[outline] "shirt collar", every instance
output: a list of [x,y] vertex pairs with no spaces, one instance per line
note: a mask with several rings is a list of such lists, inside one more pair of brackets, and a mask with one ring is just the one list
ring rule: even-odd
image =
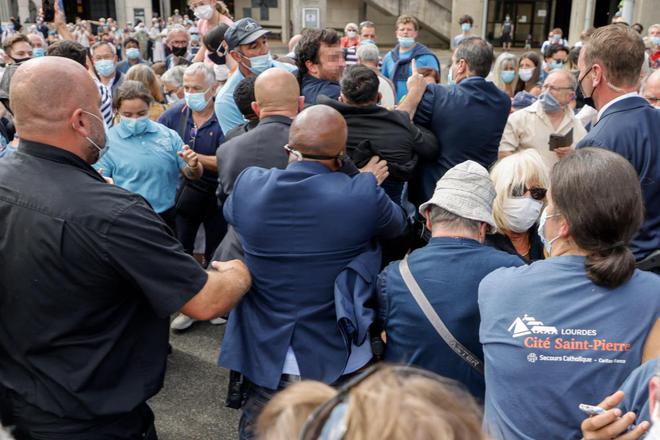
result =
[[28,155],[55,162],[76,167],[80,169],[98,181],[104,182],[103,177],[97,172],[86,162],[78,156],[64,149],[46,144],[30,141],[22,138],[19,143],[18,151]]
[[598,112],[596,121],[599,121],[602,116],[607,109],[615,103],[627,98],[635,96],[638,96],[638,94],[635,90],[634,92],[630,92],[613,99],[603,106]]
[[258,125],[264,125],[272,123],[276,123],[285,124],[290,126],[292,124],[292,120],[290,117],[282,115],[272,115],[264,118],[259,121]]
[[484,81],[484,78],[480,76],[476,75],[475,75],[464,78],[460,83],[457,84],[459,85],[464,84],[462,83],[481,81]]
[[[116,127],[117,132],[122,139],[126,139],[134,135],[125,128],[121,123],[116,123],[113,128]],[[157,133],[158,129],[155,123],[148,119],[147,129],[146,129],[145,133]]]
[[307,160],[303,160],[299,161],[292,162],[288,164],[287,169],[294,170],[303,170],[313,172],[316,174],[325,174],[333,171],[321,163],[314,161]]

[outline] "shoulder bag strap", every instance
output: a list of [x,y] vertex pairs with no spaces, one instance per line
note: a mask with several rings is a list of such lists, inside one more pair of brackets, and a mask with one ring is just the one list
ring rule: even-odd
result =
[[452,350],[478,372],[483,375],[484,371],[483,362],[469,350],[458,341],[447,328],[428,300],[409,269],[406,256],[399,264],[399,269],[406,285],[422,311],[430,323],[431,323],[438,334]]

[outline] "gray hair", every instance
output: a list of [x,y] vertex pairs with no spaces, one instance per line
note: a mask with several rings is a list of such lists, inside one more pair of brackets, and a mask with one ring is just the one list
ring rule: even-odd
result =
[[161,82],[165,83],[174,84],[178,88],[183,87],[183,78],[186,67],[184,66],[174,66],[165,72],[161,77]]
[[470,71],[479,76],[484,78],[489,74],[494,58],[493,48],[491,44],[479,37],[470,37],[462,40],[455,51],[455,57],[456,61],[463,59],[467,64]]
[[214,70],[203,62],[196,62],[186,67],[184,72],[184,76],[193,76],[201,72],[204,75],[206,84],[209,87],[213,85],[216,81],[215,74]]
[[379,62],[379,50],[377,46],[373,44],[364,44],[359,46],[356,52],[358,59],[362,61],[371,62]]
[[170,36],[175,33],[185,33],[187,36],[188,40],[190,40],[190,35],[184,26],[180,25],[181,24],[176,24],[169,28],[166,39],[167,38],[169,41]]
[[429,215],[432,227],[433,228],[440,225],[445,228],[453,230],[462,230],[471,233],[479,233],[482,221],[480,221],[464,218],[436,205],[431,205]]
[[577,78],[570,71],[562,69],[557,70],[553,71],[547,76],[552,75],[561,75],[565,77],[568,81],[568,87],[572,89],[572,90],[576,90],[577,88]]
[[91,48],[92,55],[97,48],[104,46],[106,46],[110,48],[112,52],[115,57],[117,55],[117,51],[114,45],[111,43],[103,41],[102,41],[95,43]]

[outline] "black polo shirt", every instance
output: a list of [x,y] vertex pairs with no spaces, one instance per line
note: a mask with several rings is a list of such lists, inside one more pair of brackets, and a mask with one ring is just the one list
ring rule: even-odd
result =
[[18,393],[29,403],[60,417],[86,419],[128,412],[158,392],[163,383],[168,347],[168,316],[179,309],[205,285],[207,275],[182,247],[142,197],[105,182],[87,163],[67,151],[47,145],[22,141],[16,153],[0,162],[0,383]]

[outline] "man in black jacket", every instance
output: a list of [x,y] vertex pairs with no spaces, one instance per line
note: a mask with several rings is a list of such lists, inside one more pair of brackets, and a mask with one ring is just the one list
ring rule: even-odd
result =
[[378,105],[380,98],[378,76],[370,68],[360,65],[346,67],[341,80],[341,95],[338,102],[326,96],[320,97],[318,103],[330,106],[338,110],[345,118],[348,128],[347,153],[358,168],[362,167],[375,155],[386,161],[389,169],[389,178],[383,182],[382,187],[394,202],[400,204],[404,183],[412,177],[419,157],[428,160],[434,160],[437,150],[437,141],[431,132],[424,132],[412,123],[408,114],[400,111],[392,111]]

